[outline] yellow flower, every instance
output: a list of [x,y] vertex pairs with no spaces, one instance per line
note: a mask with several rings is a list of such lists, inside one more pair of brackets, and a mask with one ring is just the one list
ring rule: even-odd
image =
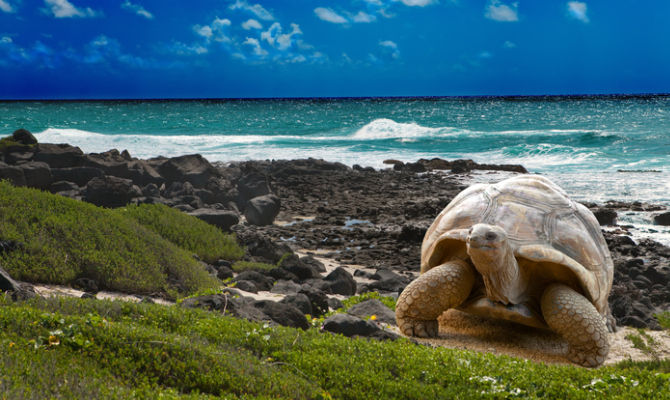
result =
[[10,349],[11,348],[15,346],[15,343],[14,342],[10,342],[9,345]]
[[377,316],[375,315],[371,315],[370,317],[370,321],[371,320],[373,321],[377,319]]
[[61,344],[58,337],[54,335],[50,335],[48,341],[49,342],[49,346],[53,346]]

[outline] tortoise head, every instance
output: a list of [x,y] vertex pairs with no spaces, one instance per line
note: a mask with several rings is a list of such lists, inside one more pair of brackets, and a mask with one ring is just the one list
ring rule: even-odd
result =
[[475,224],[469,231],[466,241],[468,254],[475,268],[482,276],[486,288],[487,296],[492,300],[506,304],[510,303],[517,304],[523,295],[526,286],[520,276],[518,264],[506,233],[501,227],[487,224]]

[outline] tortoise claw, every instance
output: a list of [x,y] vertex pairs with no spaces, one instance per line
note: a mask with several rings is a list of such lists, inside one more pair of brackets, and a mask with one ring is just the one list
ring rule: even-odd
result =
[[439,332],[439,326],[437,320],[421,320],[409,318],[404,318],[399,321],[399,327],[403,334],[407,336],[413,336],[417,337],[426,338],[437,337]]

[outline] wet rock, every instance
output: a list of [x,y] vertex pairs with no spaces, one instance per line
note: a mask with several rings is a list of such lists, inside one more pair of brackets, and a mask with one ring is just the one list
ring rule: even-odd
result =
[[375,320],[392,325],[396,325],[395,312],[386,306],[380,301],[376,299],[370,299],[357,304],[351,307],[347,311],[347,313],[362,318],[375,316]]
[[654,216],[654,224],[659,225],[666,226],[670,226],[670,212],[665,212]]
[[617,212],[615,210],[607,208],[598,208],[592,211],[598,221],[600,225],[616,225],[617,216]]
[[236,225],[239,221],[239,217],[235,212],[224,210],[218,210],[206,208],[202,208],[189,212],[189,215],[194,216],[208,223],[218,227],[225,232],[229,232],[232,226]]
[[244,214],[246,219],[250,224],[263,226],[264,225],[271,225],[279,212],[280,208],[280,198],[272,194],[264,195],[253,198],[246,203],[244,210]]

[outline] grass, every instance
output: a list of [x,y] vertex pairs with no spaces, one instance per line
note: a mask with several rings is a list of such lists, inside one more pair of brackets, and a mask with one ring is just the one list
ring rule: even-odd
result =
[[[162,293],[174,298],[208,288],[218,284],[193,257],[194,252],[206,260],[212,257],[239,257],[243,251],[234,242],[234,238],[213,230],[204,222],[162,206],[130,207],[123,211],[105,209],[86,203],[28,188],[17,188],[6,182],[0,182],[0,238],[24,243],[20,249],[0,255],[0,263],[15,279],[38,283],[69,284],[82,277],[93,279],[103,289],[139,294]],[[144,220],[140,213],[148,214],[154,222]],[[179,228],[188,238],[178,238]]]
[[632,342],[634,348],[641,350],[645,354],[651,357],[655,360],[659,360],[659,343],[655,341],[653,337],[647,333],[644,329],[638,329],[636,333],[632,333],[625,336],[626,339]]
[[211,398],[315,398],[364,399],[491,398],[668,398],[670,391],[670,376],[662,364],[628,363],[592,370],[571,366],[546,365],[504,356],[417,345],[403,339],[393,342],[380,342],[323,333],[316,329],[306,331],[258,324],[210,312],[147,304],[135,304],[95,300],[56,298],[18,303],[0,298],[0,393],[8,398]]
[[277,267],[278,265],[259,262],[245,261],[241,260],[234,263],[231,267],[235,272],[240,272],[248,270],[252,270],[267,271],[271,270]]
[[139,223],[180,247],[198,255],[204,261],[210,263],[220,259],[232,261],[240,259],[244,254],[244,250],[237,243],[234,236],[225,234],[218,228],[182,212],[160,204],[131,205],[116,211],[134,219]]
[[18,142],[13,139],[12,135],[2,138],[0,138],[0,152],[5,150],[6,149],[11,147],[14,148],[20,148],[29,149],[35,146],[36,145],[28,145]]

